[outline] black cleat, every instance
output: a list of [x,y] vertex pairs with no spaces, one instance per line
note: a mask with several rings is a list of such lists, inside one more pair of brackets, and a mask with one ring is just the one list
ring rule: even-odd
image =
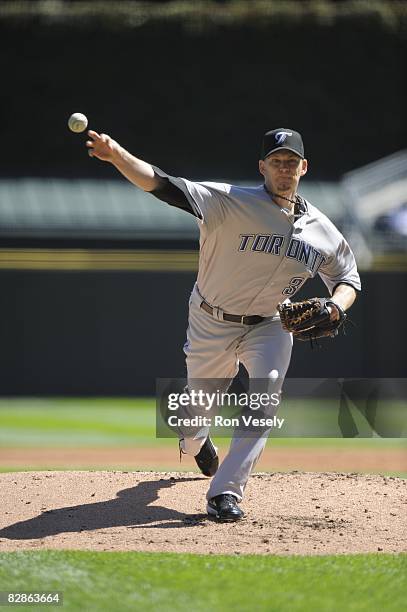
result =
[[220,522],[231,522],[243,519],[244,513],[237,504],[237,498],[231,494],[221,494],[216,496],[208,501],[207,510],[208,514],[215,517]]
[[219,464],[219,460],[216,449],[213,444],[209,436],[208,436],[205,442],[202,446],[199,453],[194,457],[198,467],[204,475],[208,477],[212,477],[216,472],[218,468]]

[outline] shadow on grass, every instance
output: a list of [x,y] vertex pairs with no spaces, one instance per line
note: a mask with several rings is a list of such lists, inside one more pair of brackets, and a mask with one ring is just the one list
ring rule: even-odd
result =
[[207,514],[187,514],[161,506],[151,505],[158,497],[159,491],[165,488],[176,487],[177,483],[201,480],[201,478],[182,478],[143,482],[134,487],[119,491],[116,498],[106,501],[45,511],[39,516],[13,524],[0,530],[0,538],[5,538],[13,540],[27,540],[45,537],[62,533],[91,531],[120,526],[126,526],[132,528],[140,528],[147,525],[157,528],[173,528],[194,526],[207,519]]

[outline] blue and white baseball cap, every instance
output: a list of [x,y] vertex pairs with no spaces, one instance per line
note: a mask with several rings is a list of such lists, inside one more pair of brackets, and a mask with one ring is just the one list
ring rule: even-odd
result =
[[264,159],[274,152],[280,150],[285,149],[294,152],[302,158],[304,158],[304,147],[301,135],[296,131],[286,128],[277,128],[265,133],[262,144],[261,158]]

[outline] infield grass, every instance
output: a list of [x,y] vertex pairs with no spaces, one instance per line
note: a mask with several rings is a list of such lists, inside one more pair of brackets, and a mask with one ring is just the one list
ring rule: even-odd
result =
[[[64,599],[63,610],[71,611],[88,610],[96,611],[159,610],[167,612],[250,611],[325,612],[344,611],[404,611],[407,598],[407,555],[370,554],[366,555],[287,557],[265,556],[224,556],[122,552],[42,551],[0,553],[0,591],[62,591]],[[34,606],[38,610],[51,609]]]
[[[101,448],[168,447],[175,448],[176,442],[174,438],[157,438],[155,428],[155,398],[18,398],[0,398],[0,448]],[[279,438],[272,435],[271,442],[274,448],[310,448],[353,449],[380,452],[390,449],[407,450],[407,438],[356,437],[352,438],[333,437],[329,438],[295,437]],[[28,463],[27,466],[0,466],[0,471],[27,470],[32,469]],[[214,438],[217,445],[225,449],[229,444],[229,438]],[[382,474],[406,476],[406,472],[393,472],[383,471]],[[319,406],[315,418],[322,413]],[[51,469],[48,464],[44,469]]]
[[[156,413],[154,398],[1,398],[0,403],[0,446],[16,447],[59,446],[89,447],[96,446],[151,446],[174,445],[174,438],[156,438]],[[273,444],[281,447],[294,446],[356,446],[360,448],[407,448],[407,438],[357,437],[353,438],[331,437],[277,437],[273,434]],[[321,404],[308,413],[316,420],[320,419],[325,407]],[[217,437],[219,445],[227,445],[230,439]],[[299,410],[304,402],[299,402]],[[357,414],[358,419],[363,418]]]

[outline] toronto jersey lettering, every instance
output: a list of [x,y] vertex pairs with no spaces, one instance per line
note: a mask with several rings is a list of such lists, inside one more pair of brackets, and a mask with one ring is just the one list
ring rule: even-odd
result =
[[200,231],[200,257],[197,284],[200,294],[211,306],[220,308],[226,312],[248,315],[275,316],[277,304],[297,292],[307,279],[319,274],[331,294],[339,283],[346,283],[360,291],[360,281],[353,254],[344,237],[327,217],[309,202],[302,200],[302,214],[291,216],[274,202],[262,185],[255,187],[236,186],[224,183],[202,182],[193,182],[183,178],[170,176],[154,167],[156,173],[170,182],[171,188],[176,187],[184,194],[186,201],[182,204],[183,199],[160,198],[195,214]]
[[[285,237],[277,234],[268,235],[260,234],[256,235],[250,234],[242,234],[239,247],[239,251],[251,250],[251,251],[268,253],[279,256],[285,241]],[[286,257],[294,258],[307,264],[310,263],[309,268],[313,276],[326,258],[315,248],[298,239],[291,238],[284,253]]]

